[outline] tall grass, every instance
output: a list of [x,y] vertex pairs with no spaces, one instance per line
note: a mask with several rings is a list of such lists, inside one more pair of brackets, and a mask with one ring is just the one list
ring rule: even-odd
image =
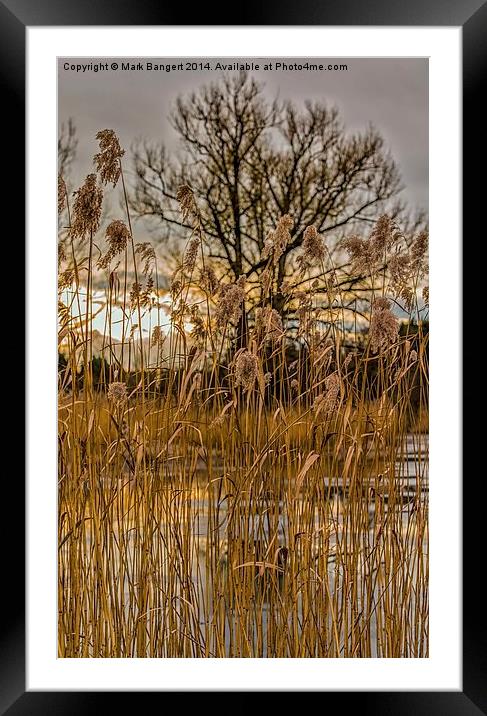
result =
[[[77,192],[73,207],[61,186],[60,280],[60,343],[66,359],[59,373],[59,657],[424,657],[428,655],[428,621],[427,388],[427,336],[420,321],[413,335],[401,335],[392,301],[406,295],[413,316],[418,282],[424,272],[418,239],[406,249],[395,223],[383,216],[367,241],[345,245],[367,291],[361,310],[370,325],[368,335],[351,312],[350,292],[343,289],[323,239],[309,229],[295,274],[284,288],[284,308],[276,312],[272,275],[293,222],[284,216],[262,251],[268,261],[257,287],[213,274],[195,200],[189,187],[180,189],[181,210],[194,229],[171,284],[171,326],[166,335],[155,324],[148,343],[141,329],[145,313],[160,301],[158,266],[150,245],[135,245],[129,211],[107,235],[108,249],[100,248],[100,207],[93,183]],[[112,182],[126,199],[120,151],[115,135],[100,133],[101,151],[96,160],[101,182]],[[93,284],[105,272],[106,332],[95,352]],[[382,267],[387,254],[405,256],[402,284]],[[115,345],[110,327],[112,312],[122,307],[123,343]]]

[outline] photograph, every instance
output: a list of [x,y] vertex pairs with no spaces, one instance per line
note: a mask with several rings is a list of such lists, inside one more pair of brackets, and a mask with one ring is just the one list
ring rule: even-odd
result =
[[427,57],[57,57],[57,285],[48,287],[57,303],[57,526],[57,619],[57,658],[420,659],[429,658],[429,61]]

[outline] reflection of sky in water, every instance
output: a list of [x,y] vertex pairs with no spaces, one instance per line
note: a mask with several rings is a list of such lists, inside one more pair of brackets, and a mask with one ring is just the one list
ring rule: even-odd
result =
[[[322,502],[306,512],[306,533],[310,538],[308,544],[319,570],[319,582],[328,581],[328,592],[339,595],[349,579],[346,567],[338,557],[347,544],[354,544],[356,579],[368,586],[363,592],[357,591],[356,633],[370,632],[370,657],[384,656],[387,649],[384,637],[389,627],[383,621],[382,598],[389,599],[406,579],[411,579],[410,595],[398,606],[400,618],[406,624],[419,603],[426,598],[426,573],[428,557],[428,529],[419,516],[427,513],[429,498],[428,462],[429,440],[428,434],[407,434],[397,453],[394,469],[396,482],[384,484],[380,502],[365,489],[363,495],[369,518],[368,529],[357,535],[353,534],[349,499],[351,483],[347,476],[324,477],[326,488]],[[170,568],[153,565],[160,589],[181,597],[183,588],[176,566],[179,562],[177,545],[184,541],[186,531],[190,528],[191,542],[187,563],[191,572],[193,588],[198,595],[193,607],[197,622],[188,625],[190,637],[196,643],[202,631],[219,622],[221,615],[211,606],[218,603],[214,595],[228,590],[229,570],[236,569],[239,562],[232,561],[228,546],[229,532],[229,502],[215,503],[216,492],[210,498],[205,487],[208,477],[207,464],[200,460],[193,477],[199,481],[172,499],[184,501],[186,517],[175,524],[166,513],[159,521],[159,530],[147,537],[142,526],[134,523],[126,534],[126,540],[117,541],[109,563],[114,575],[124,574],[123,580],[125,605],[121,607],[130,617],[131,585],[137,580],[136,555],[147,541],[157,540],[162,563],[171,564]],[[271,526],[268,519],[269,507],[257,506],[251,522],[237,520],[231,531],[241,537],[248,569],[256,559],[255,546],[262,542],[265,551],[271,547],[267,561],[273,564],[277,558],[275,548],[294,545],[295,558],[299,560],[303,554],[289,518],[289,505],[286,500],[278,499]],[[235,656],[235,631],[240,620],[244,618],[252,653],[265,657],[272,657],[272,641],[267,638],[275,629],[275,616],[264,591],[258,592],[261,576],[256,576],[253,583],[258,598],[246,617],[239,617],[228,601],[224,601],[224,637],[225,657]],[[386,583],[376,576],[377,567],[371,570],[370,559],[377,551],[377,530],[380,524],[389,525],[390,519],[395,525],[387,527],[404,548],[403,557]],[[284,601],[282,617],[293,628],[293,614],[298,616],[295,629],[302,635],[307,609],[301,590],[296,597],[296,607]],[[184,463],[176,457],[165,466],[166,475],[173,480],[183,479]],[[147,628],[161,629],[160,609],[146,612]],[[345,638],[346,625],[337,636],[342,654],[345,642],[353,649],[357,646]],[[332,610],[326,613],[323,625],[329,635],[333,627]],[[286,594],[285,570],[276,584],[280,594]],[[216,642],[207,630],[207,639],[212,655],[217,653]],[[223,462],[214,461],[214,475],[224,472]],[[263,634],[261,652],[257,649],[259,631]],[[375,485],[376,478],[367,476],[369,486]],[[90,527],[85,538],[91,546]],[[218,514],[218,530],[215,529],[215,514]],[[394,499],[388,500],[393,485]],[[176,556],[169,562],[171,550]],[[300,497],[303,507],[307,503]]]

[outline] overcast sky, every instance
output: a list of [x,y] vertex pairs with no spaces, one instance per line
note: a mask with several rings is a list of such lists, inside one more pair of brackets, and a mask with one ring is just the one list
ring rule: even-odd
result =
[[[265,84],[265,90],[271,99],[276,96],[302,103],[307,100],[328,102],[338,107],[348,130],[365,129],[370,121],[380,130],[400,169],[405,187],[403,197],[415,207],[428,209],[428,59],[385,59],[309,58],[312,63],[347,63],[348,72],[256,71],[250,73]],[[64,64],[117,63],[138,61],[130,58],[64,58],[59,60],[58,95],[58,114],[59,124],[72,117],[77,128],[79,143],[76,164],[72,172],[72,181],[77,184],[92,170],[92,157],[97,150],[96,131],[106,128],[114,128],[127,151],[136,138],[162,141],[174,147],[174,135],[166,120],[178,94],[194,90],[201,85],[219,79],[221,71],[170,72],[154,71],[93,71],[77,72],[64,69]],[[187,58],[154,58],[153,63],[184,63]],[[249,62],[258,63],[261,67],[280,58],[249,58]],[[305,62],[306,59],[289,58],[286,63]],[[226,58],[221,62],[247,61]],[[213,67],[219,59],[208,58]],[[198,62],[206,63],[207,59],[197,58]]]

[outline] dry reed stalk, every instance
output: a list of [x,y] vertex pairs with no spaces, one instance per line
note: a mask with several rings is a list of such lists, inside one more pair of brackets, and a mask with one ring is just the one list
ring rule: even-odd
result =
[[[158,349],[156,370],[143,360],[136,371],[124,368],[124,359],[110,362],[96,385],[91,357],[94,333],[90,295],[81,325],[63,309],[63,327],[68,355],[59,403],[59,655],[63,657],[363,657],[423,657],[428,655],[428,545],[427,458],[423,437],[410,426],[427,424],[428,388],[427,337],[419,323],[414,339],[400,335],[388,296],[373,296],[371,333],[365,343],[358,327],[351,338],[344,330],[346,295],[337,284],[323,286],[324,296],[340,302],[340,310],[318,306],[320,285],[289,294],[300,322],[298,339],[271,304],[262,306],[245,346],[235,351],[234,326],[248,306],[243,279],[219,285],[206,260],[196,204],[189,187],[179,193],[182,210],[194,224],[197,250],[190,244],[172,288],[174,325],[165,339],[160,324],[150,328],[151,344]],[[107,324],[119,300],[129,316],[128,251],[132,256],[135,279],[154,274],[154,287],[158,285],[157,267],[148,247],[136,249],[127,204],[125,222],[112,223],[101,267],[107,270]],[[76,215],[74,231],[89,232],[88,256],[75,262],[86,267],[87,281],[71,286],[71,306],[81,306],[82,294],[93,286],[96,207],[88,207],[84,224]],[[102,181],[120,185],[126,201],[120,146],[105,134],[97,161]],[[334,273],[320,237],[310,228],[300,264],[311,272],[313,260]],[[383,217],[369,239],[380,260],[397,234]],[[289,241],[292,218],[284,216],[266,248],[270,262]],[[410,254],[416,262],[413,285],[424,270],[424,236]],[[133,315],[140,328],[147,307],[139,290],[134,296]],[[123,257],[124,280],[121,287],[108,269],[117,256]],[[318,309],[332,328],[321,334]],[[286,351],[298,342],[297,359],[290,361]],[[124,321],[123,334],[127,353],[133,350]],[[355,351],[345,355],[343,345],[353,339]],[[193,338],[183,328],[186,320],[193,320]],[[199,298],[192,303],[198,280],[202,278]],[[114,345],[109,335],[106,345],[111,356]]]

